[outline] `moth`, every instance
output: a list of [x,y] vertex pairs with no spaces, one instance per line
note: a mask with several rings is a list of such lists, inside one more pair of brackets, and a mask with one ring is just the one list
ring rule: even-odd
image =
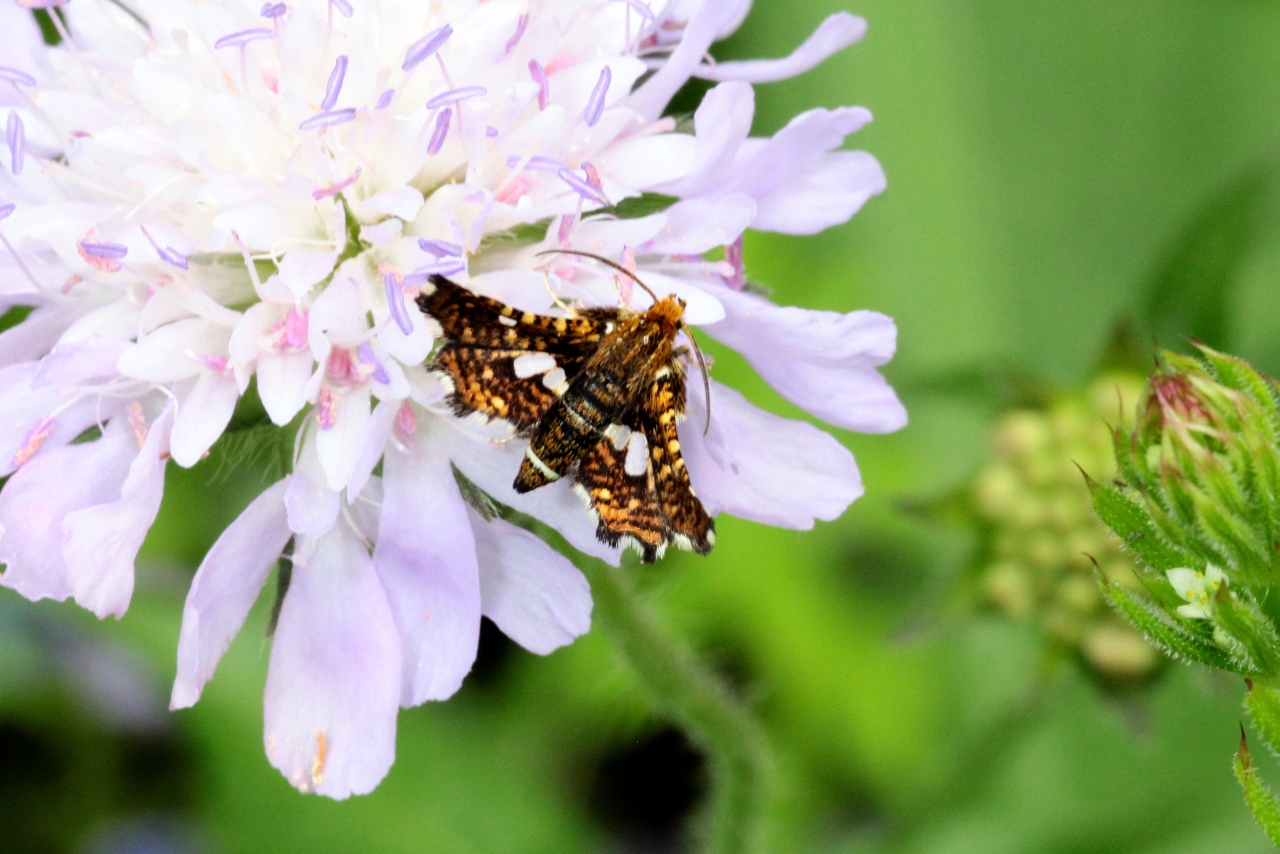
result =
[[[692,488],[676,431],[686,412],[685,374],[676,338],[684,323],[685,302],[674,296],[656,298],[650,308],[639,312],[623,306],[570,309],[564,317],[523,312],[499,301],[477,295],[442,276],[434,275],[416,302],[421,310],[439,324],[445,343],[428,366],[446,378],[450,406],[459,417],[475,414],[508,422],[529,444],[512,486],[521,494],[565,477],[571,478],[597,520],[597,537],[606,544],[635,546],[647,564],[661,556],[670,542],[705,555],[715,542],[714,523]],[[630,272],[609,260],[587,253],[567,252],[594,258],[630,276]]]

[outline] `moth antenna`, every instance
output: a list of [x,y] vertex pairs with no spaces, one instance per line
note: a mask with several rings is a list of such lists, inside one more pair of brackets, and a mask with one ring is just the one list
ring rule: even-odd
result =
[[563,310],[568,314],[573,314],[573,309],[568,305],[555,293],[550,284],[548,271],[543,270],[544,280],[544,285],[554,304]]
[[[579,250],[557,249],[549,249],[538,252],[537,256],[549,254],[564,254],[590,258],[624,274],[630,278],[657,302],[659,298],[653,291],[632,272],[621,265],[605,257],[592,253]],[[679,326],[686,334],[692,344],[703,378],[704,390],[707,407],[704,435],[709,432],[710,422],[710,410],[711,406],[709,376],[703,354],[688,324],[682,319]]]
[[632,272],[621,265],[605,257],[593,253],[577,250],[555,249],[548,249],[537,253],[538,256],[549,254],[564,254],[590,258],[600,262],[611,268],[624,274],[642,288],[656,303],[659,299],[656,294]]
[[706,436],[709,432],[711,420],[711,402],[709,376],[703,354],[687,323],[681,319],[680,325],[692,344],[702,374],[704,389],[704,395],[706,403],[706,415],[703,435]]

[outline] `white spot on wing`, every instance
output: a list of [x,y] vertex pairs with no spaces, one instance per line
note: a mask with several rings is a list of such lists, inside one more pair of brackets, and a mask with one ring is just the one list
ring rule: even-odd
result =
[[649,459],[647,439],[643,433],[637,432],[632,432],[626,455],[624,467],[626,474],[632,477],[638,477],[644,474],[647,470]]
[[563,395],[566,385],[566,372],[561,368],[557,367],[549,371],[543,376],[542,382],[544,386],[558,395]]
[[505,327],[514,327],[518,325],[516,320],[501,314],[498,318],[498,322]]
[[522,379],[546,373],[557,367],[554,357],[546,353],[527,353],[516,357],[513,363],[513,368],[517,377]]
[[605,434],[610,437],[615,450],[621,451],[628,443],[631,437],[631,432],[630,428],[624,425],[613,424],[605,430]]

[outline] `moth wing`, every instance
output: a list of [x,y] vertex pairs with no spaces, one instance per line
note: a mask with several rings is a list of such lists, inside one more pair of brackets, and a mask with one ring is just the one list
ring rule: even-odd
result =
[[[563,390],[567,380],[580,370],[585,356],[520,350],[505,350],[447,344],[430,364],[430,369],[445,373],[451,388],[447,399],[455,414],[462,418],[477,412],[489,419],[502,419],[513,425],[517,435],[526,438],[531,436],[553,402]],[[526,358],[524,367],[517,361]],[[531,372],[526,367],[531,364],[535,371]]]
[[559,353],[574,353],[597,346],[605,333],[611,318],[619,314],[617,309],[592,310],[569,317],[557,317],[524,312],[496,300],[476,294],[442,276],[434,275],[416,300],[418,308],[439,324],[446,340],[466,346],[507,350],[522,350]]
[[641,551],[643,563],[651,563],[663,554],[667,541],[666,528],[654,487],[652,472],[648,465],[640,475],[630,475],[626,469],[626,452],[615,449],[611,436],[606,436],[584,456],[575,473],[576,488],[586,499],[598,521],[597,538],[611,546],[634,544]]
[[680,449],[677,426],[685,414],[686,402],[683,371],[674,359],[669,368],[660,373],[638,405],[632,418],[634,430],[642,431],[648,443],[649,467],[654,484],[655,495],[671,539],[681,548],[690,549],[700,554],[707,554],[715,541],[714,523],[694,491]]

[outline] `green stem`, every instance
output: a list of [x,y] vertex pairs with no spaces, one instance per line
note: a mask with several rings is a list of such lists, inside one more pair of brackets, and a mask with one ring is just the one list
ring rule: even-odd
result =
[[710,786],[699,839],[702,850],[710,854],[745,854],[759,849],[766,798],[768,747],[757,723],[719,677],[697,659],[690,647],[668,630],[637,593],[623,571],[597,564],[588,568],[594,593],[596,622],[636,674],[651,700],[703,750],[708,760]]

